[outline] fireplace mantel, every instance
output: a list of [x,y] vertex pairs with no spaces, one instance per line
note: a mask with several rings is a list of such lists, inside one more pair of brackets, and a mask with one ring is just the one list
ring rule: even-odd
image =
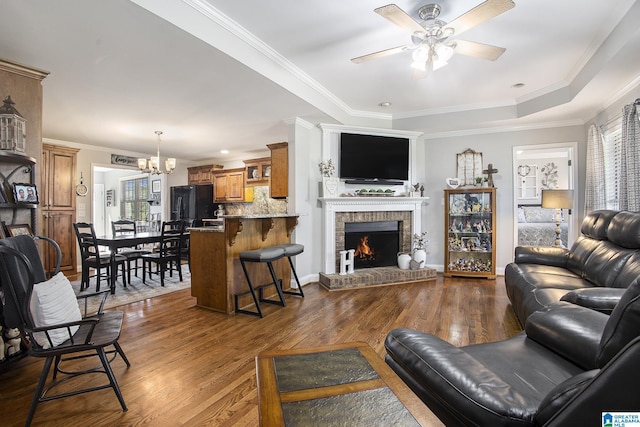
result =
[[381,197],[353,197],[319,198],[323,205],[324,217],[324,273],[333,275],[336,271],[336,239],[335,235],[336,223],[336,213],[341,212],[350,212],[409,211],[412,213],[411,218],[411,224],[412,234],[421,231],[422,205],[430,198],[426,197]]

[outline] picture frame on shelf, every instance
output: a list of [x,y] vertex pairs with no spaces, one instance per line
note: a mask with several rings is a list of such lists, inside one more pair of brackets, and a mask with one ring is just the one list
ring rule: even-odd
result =
[[39,202],[37,188],[35,184],[25,183],[13,183],[13,195],[15,202],[19,204],[22,203],[38,204]]
[[0,239],[3,239],[7,237],[6,232],[5,234],[5,230],[4,221],[0,226]]
[[26,235],[33,236],[33,233],[29,224],[13,224],[9,225],[6,225],[6,226],[8,237],[14,237],[20,235]]
[[160,193],[161,191],[161,180],[157,179],[159,180],[153,180],[151,184],[152,184],[151,189],[152,193]]

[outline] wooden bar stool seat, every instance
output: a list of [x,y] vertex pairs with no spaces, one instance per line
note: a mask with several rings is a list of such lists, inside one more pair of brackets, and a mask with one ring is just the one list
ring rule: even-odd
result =
[[304,251],[304,247],[302,244],[290,243],[279,245],[274,247],[281,248],[285,251],[285,255],[288,259],[293,275],[297,284],[297,291],[291,290],[284,290],[283,292],[287,294],[295,295],[300,296],[304,298],[304,294],[298,277],[294,266],[291,257],[298,255]]
[[[285,256],[285,250],[281,247],[269,247],[253,250],[240,252],[239,257],[249,288],[249,292],[236,294],[234,296],[235,312],[256,315],[262,318],[263,316],[260,304],[262,302],[286,306],[280,281],[277,277],[272,262],[277,260]],[[245,264],[246,262],[266,263],[270,273],[273,282],[268,284],[254,286],[251,280]],[[239,297],[250,293],[256,306],[256,311],[247,310],[239,308]],[[279,300],[264,299],[263,288],[274,285],[278,294]],[[256,296],[256,288],[258,291],[258,296]]]

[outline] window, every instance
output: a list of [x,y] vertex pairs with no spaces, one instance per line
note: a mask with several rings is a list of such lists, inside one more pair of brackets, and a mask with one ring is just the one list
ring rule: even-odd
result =
[[142,178],[132,179],[122,181],[122,187],[123,201],[121,204],[121,214],[122,218],[137,221],[146,221],[149,213],[150,207],[147,201],[149,196],[149,181],[147,177]]
[[621,174],[621,156],[622,134],[622,118],[620,117],[612,121],[602,128],[604,161],[605,199],[606,209],[619,210],[619,193]]

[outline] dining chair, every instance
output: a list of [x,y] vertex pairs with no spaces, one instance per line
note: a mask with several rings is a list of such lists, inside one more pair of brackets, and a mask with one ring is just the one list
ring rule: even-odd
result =
[[[102,277],[106,278],[108,286],[112,273],[117,275],[117,271],[111,273],[111,260],[112,254],[108,251],[100,251],[98,246],[94,227],[91,223],[80,222],[73,225],[80,249],[81,257],[81,266],[82,270],[81,277],[81,291],[89,287],[90,273],[91,268],[96,269],[96,291],[100,291],[100,284]],[[116,267],[121,266],[122,270],[123,285],[126,287],[126,268],[125,264],[127,260],[125,256],[117,254],[113,254]],[[105,274],[100,273],[104,268]]]
[[160,276],[161,286],[164,286],[165,273],[168,269],[170,277],[173,277],[173,268],[175,267],[178,273],[180,282],[183,280],[181,266],[181,255],[185,225],[184,221],[180,220],[166,221],[161,224],[161,237],[158,251],[150,254],[142,254],[143,264],[143,283],[146,283],[146,271],[151,279],[152,272],[151,265],[156,264],[157,268],[157,272]]
[[[0,277],[4,292],[4,322],[8,328],[19,328],[23,338],[29,342],[27,349],[29,355],[45,360],[25,423],[29,427],[34,417],[37,405],[42,402],[68,397],[83,393],[112,388],[123,410],[127,412],[127,407],[110,364],[119,355],[129,368],[130,363],[118,342],[123,322],[123,311],[102,312],[102,308],[110,291],[87,294],[77,297],[68,279],[57,270],[52,278],[46,280],[46,275],[34,237],[22,235],[0,240]],[[89,316],[82,316],[77,300],[102,294],[103,299],[98,312]],[[93,383],[87,388],[73,388],[73,383],[81,387],[79,382],[67,381],[81,375],[103,373],[109,381],[104,384]],[[97,356],[101,362],[90,369],[83,361]],[[53,240],[44,238],[54,244],[60,261],[61,255],[59,247]],[[67,384],[62,389],[55,388],[61,384]],[[48,379],[53,364],[52,379]]]
[[[126,257],[127,282],[131,283],[131,276],[132,262],[133,264],[135,277],[138,277],[138,260],[141,259],[143,254],[149,254],[153,252],[138,245],[133,247],[120,249],[117,253]],[[123,219],[111,222],[112,230],[113,237],[131,235],[135,236],[137,233],[135,221],[131,220]]]

